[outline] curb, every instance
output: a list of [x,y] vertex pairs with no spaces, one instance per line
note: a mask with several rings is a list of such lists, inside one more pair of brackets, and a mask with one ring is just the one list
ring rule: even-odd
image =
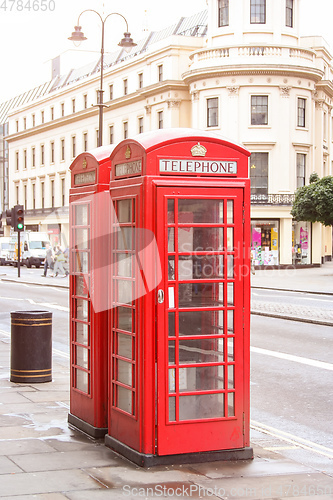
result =
[[69,289],[69,285],[63,284],[65,285],[63,285],[59,283],[54,283],[42,282],[44,283],[39,282],[27,281],[22,281],[18,279],[10,278],[1,278],[0,276],[0,279],[1,281],[12,282],[16,283],[32,285],[43,286],[56,287],[65,288]]
[[319,291],[303,290],[297,289],[279,288],[271,287],[259,286],[251,285],[251,289],[257,289],[270,290],[277,291],[292,292],[309,294],[324,295],[328,295],[333,296],[333,290],[332,292],[328,291]]
[[288,320],[292,321],[308,323],[315,324],[323,326],[333,326],[333,322],[329,321],[318,320],[309,318],[300,317],[294,316],[290,316],[282,315],[278,313],[269,313],[260,311],[252,310],[251,311],[251,315],[256,315],[275,318]]

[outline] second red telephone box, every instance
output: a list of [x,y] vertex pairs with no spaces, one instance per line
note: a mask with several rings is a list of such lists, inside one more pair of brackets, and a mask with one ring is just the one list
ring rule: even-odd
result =
[[140,465],[224,459],[252,458],[252,450],[249,446],[249,351],[250,281],[250,195],[248,173],[249,151],[217,135],[190,129],[174,129],[151,132],[120,142],[111,155],[111,243],[110,294],[111,300],[109,334],[109,426],[105,444]]

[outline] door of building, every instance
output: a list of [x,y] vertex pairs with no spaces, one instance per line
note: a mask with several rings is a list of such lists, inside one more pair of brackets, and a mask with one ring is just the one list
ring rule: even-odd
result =
[[163,277],[157,292],[157,397],[156,438],[158,455],[176,454],[210,450],[236,449],[244,447],[244,333],[243,306],[244,302],[243,269],[244,250],[243,243],[243,188],[173,188],[157,187],[157,239],[163,270]]

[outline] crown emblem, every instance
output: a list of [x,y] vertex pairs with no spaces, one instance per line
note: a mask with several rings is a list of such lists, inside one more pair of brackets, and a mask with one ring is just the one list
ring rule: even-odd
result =
[[126,159],[130,159],[131,157],[131,150],[129,146],[128,145],[125,153],[125,157]]
[[85,158],[82,163],[82,168],[87,168],[87,162]]
[[207,151],[207,149],[198,142],[198,144],[194,145],[191,149],[192,156],[200,157],[204,157],[206,155]]

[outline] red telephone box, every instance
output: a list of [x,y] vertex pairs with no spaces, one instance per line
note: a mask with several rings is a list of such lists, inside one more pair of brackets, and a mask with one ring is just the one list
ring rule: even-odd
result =
[[157,130],[120,142],[111,155],[111,180],[112,266],[110,270],[109,383],[109,426],[105,441],[106,445],[142,466],[181,462],[252,458],[253,453],[249,445],[249,401],[250,235],[250,189],[248,175],[248,151],[218,135],[190,129]]
[[107,282],[104,278],[108,263],[110,198],[109,189],[111,161],[109,156],[115,147],[111,145],[80,154],[73,162],[71,166],[70,215],[70,355],[71,368],[70,411],[67,421],[73,426],[96,438],[104,436],[107,431],[107,322],[109,305]]

